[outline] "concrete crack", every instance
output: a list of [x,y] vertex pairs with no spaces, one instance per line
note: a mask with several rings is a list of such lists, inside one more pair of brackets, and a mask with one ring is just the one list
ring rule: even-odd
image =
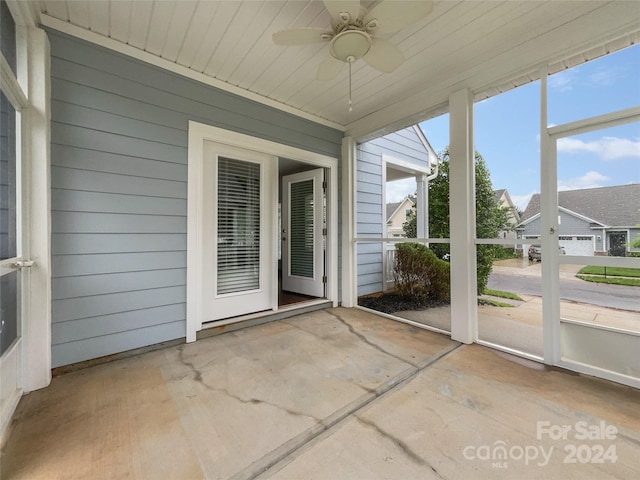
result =
[[386,438],[392,442],[410,459],[415,463],[422,465],[426,465],[426,461],[417,454],[402,440],[394,436],[380,427],[372,421],[358,415],[353,415],[357,420],[363,424],[368,426],[376,431],[380,435]]
[[416,368],[420,368],[419,365],[415,364],[392,353],[386,350],[380,346],[374,343],[369,340],[362,334],[356,331],[352,325],[350,324],[343,318],[337,314],[327,310],[325,310],[326,313],[334,317],[348,328],[349,332],[351,333],[368,345],[384,354],[388,355],[412,366]]
[[187,361],[184,357],[184,346],[181,346],[178,350],[180,363],[191,370],[193,374],[193,380],[197,382],[210,391],[214,392],[221,393],[244,404],[262,404],[270,406],[285,412],[291,415],[309,418],[313,419],[317,424],[321,424],[322,420],[312,415],[294,410],[288,408],[265,400],[254,398],[245,399],[231,392],[225,388],[215,387],[208,384],[203,379],[201,371],[197,369],[193,363]]
[[[232,480],[247,479],[255,479],[279,464],[325,432],[334,428],[342,422],[354,416],[361,410],[374,401],[392,392],[401,386],[409,383],[422,371],[463,345],[459,343],[453,345],[426,361],[421,363],[419,368],[413,369],[406,376],[402,374],[402,379],[387,384],[384,388],[377,390],[373,395],[361,399],[354,405],[349,405],[338,415],[328,418],[319,425],[316,431],[302,434],[302,439],[291,441],[291,446],[272,456],[266,457],[234,476]],[[433,466],[429,465],[416,455],[418,459],[431,468],[440,478],[444,478]]]

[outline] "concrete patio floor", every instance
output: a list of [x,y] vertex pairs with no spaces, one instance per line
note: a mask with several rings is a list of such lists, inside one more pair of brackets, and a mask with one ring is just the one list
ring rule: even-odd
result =
[[[512,301],[497,297],[495,300],[511,304],[513,308],[500,307],[489,305],[478,305],[478,337],[483,341],[521,351],[542,358],[543,354],[542,309],[542,297],[521,294],[522,301]],[[585,323],[637,332],[640,327],[640,312],[614,309],[566,301],[560,301],[560,311],[563,319],[578,321]],[[421,310],[400,311],[393,314],[397,317],[448,332],[451,328],[451,306],[447,305]]]
[[341,308],[310,313],[74,372],[54,379],[50,387],[24,396],[16,413],[10,438],[2,451],[0,479],[99,479],[103,478],[188,479],[264,478],[285,479],[428,479],[521,478],[572,479],[640,478],[640,391],[613,383],[547,368],[476,345],[460,345],[449,338],[356,309]]

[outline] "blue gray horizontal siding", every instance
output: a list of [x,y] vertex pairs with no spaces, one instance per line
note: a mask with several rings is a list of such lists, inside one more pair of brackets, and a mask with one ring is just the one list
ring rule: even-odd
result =
[[[595,251],[605,251],[605,238],[603,235],[601,227],[591,227],[591,223],[563,211],[559,211],[560,222],[559,227],[559,236],[593,236],[595,241]],[[540,235],[541,225],[540,216],[522,227],[522,235]],[[629,230],[629,241],[633,240],[636,236],[640,235],[640,229],[623,227],[619,228],[616,227],[606,228],[606,232],[613,231],[625,231]],[[640,251],[640,249],[634,249],[627,245],[627,251],[631,252]]]
[[[356,204],[357,236],[366,237],[383,237],[386,208],[383,204],[383,168],[382,154],[386,155],[425,167],[429,154],[413,128],[407,128],[358,145],[357,150],[356,173]],[[359,244],[357,251],[357,274],[358,296],[383,291],[383,244]]]
[[49,31],[52,58],[51,69],[52,120],[51,131],[52,261],[52,349],[54,367],[133,349],[185,336],[188,121],[192,120],[338,158],[340,154],[341,132],[211,87],[125,56],[54,31]]
[[[591,228],[590,223],[586,221],[562,211],[559,211],[559,225],[558,234],[561,236],[573,235],[574,236],[588,236],[597,235],[598,231]],[[541,227],[541,220],[539,216],[524,226],[524,235],[540,235]]]

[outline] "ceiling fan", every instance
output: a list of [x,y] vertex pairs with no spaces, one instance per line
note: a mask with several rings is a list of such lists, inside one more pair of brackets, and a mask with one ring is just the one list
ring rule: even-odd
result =
[[395,32],[427,16],[433,10],[433,2],[429,0],[397,1],[383,0],[374,4],[370,10],[361,5],[359,0],[322,0],[331,17],[331,27],[324,29],[311,27],[293,28],[274,33],[272,37],[275,44],[285,46],[303,45],[328,41],[329,54],[320,64],[317,73],[317,80],[330,80],[336,77],[346,63],[350,65],[361,58],[372,67],[382,72],[389,73],[398,68],[406,60],[400,50],[390,42],[376,36],[383,34]]

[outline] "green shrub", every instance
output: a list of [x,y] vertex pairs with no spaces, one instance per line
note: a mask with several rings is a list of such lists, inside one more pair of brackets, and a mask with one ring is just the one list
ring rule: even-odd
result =
[[449,263],[439,259],[427,246],[417,243],[401,243],[396,245],[394,273],[395,285],[400,295],[421,298],[431,298],[435,300],[448,300],[450,296],[450,272]]
[[513,247],[508,247],[504,248],[504,247],[497,246],[495,249],[495,256],[494,260],[500,260],[507,259],[518,258],[518,255],[515,254]]

